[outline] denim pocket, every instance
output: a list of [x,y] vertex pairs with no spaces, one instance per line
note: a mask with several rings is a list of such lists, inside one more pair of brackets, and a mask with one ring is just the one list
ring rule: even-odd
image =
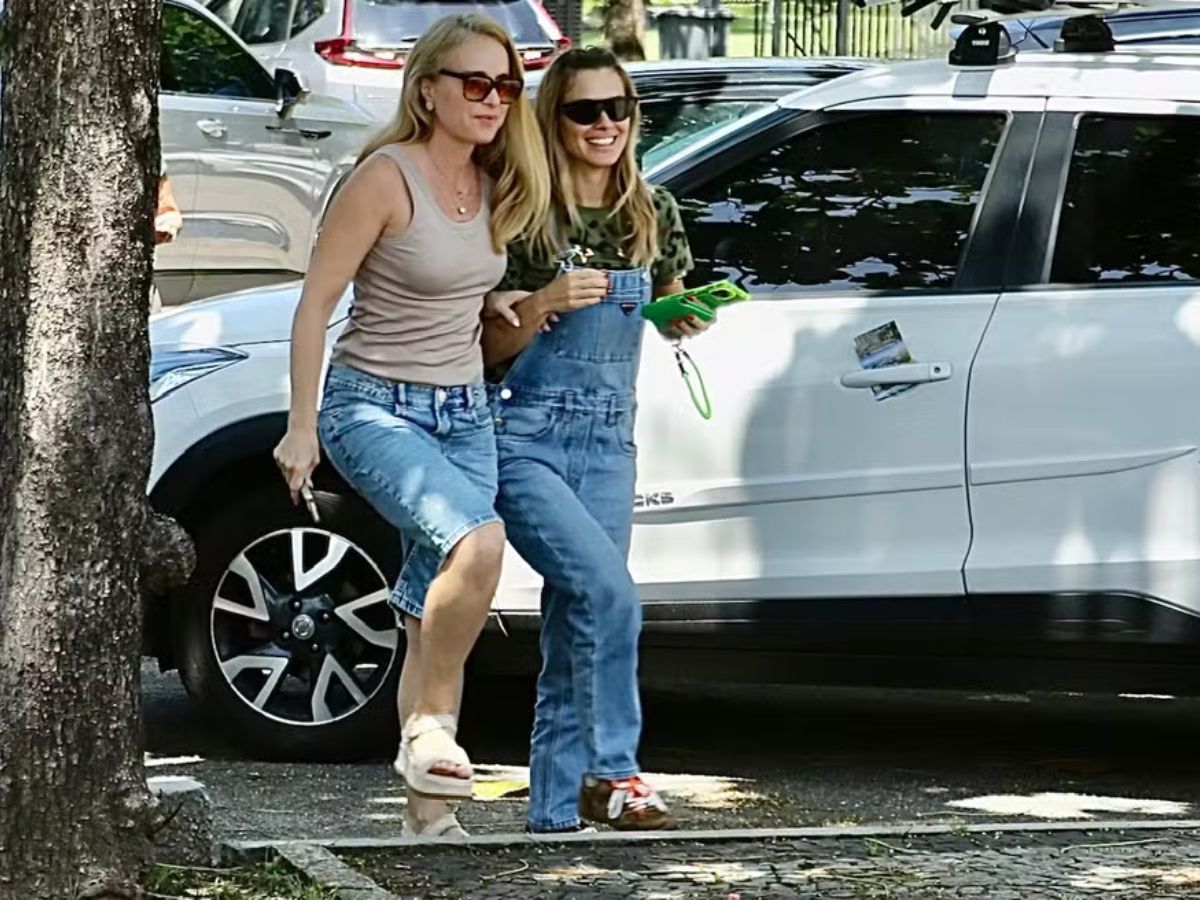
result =
[[461,432],[471,432],[492,426],[492,417],[490,408],[485,402],[479,402],[467,407],[461,407],[451,410],[448,415],[452,431]]
[[637,447],[635,437],[635,415],[631,412],[621,412],[618,417],[615,426],[617,448],[630,457],[637,457]]
[[495,429],[497,437],[515,441],[535,441],[547,435],[553,430],[558,418],[557,412],[553,408],[546,406],[501,406],[496,417]]

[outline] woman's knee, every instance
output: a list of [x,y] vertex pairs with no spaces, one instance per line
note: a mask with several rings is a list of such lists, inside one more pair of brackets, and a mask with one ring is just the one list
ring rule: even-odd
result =
[[452,551],[447,561],[447,568],[456,570],[461,576],[482,584],[494,583],[499,577],[506,539],[503,525],[498,522],[484,524],[473,530],[461,539]]

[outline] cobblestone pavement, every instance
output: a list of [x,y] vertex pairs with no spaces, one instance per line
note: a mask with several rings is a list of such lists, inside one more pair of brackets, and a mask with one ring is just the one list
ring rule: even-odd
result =
[[[899,823],[971,824],[986,821],[1174,820],[1200,818],[1200,772],[1194,749],[1200,741],[1200,700],[848,690],[764,686],[736,688],[705,684],[685,693],[648,692],[642,761],[670,803],[682,829],[769,828]],[[143,672],[150,774],[190,776],[204,783],[213,799],[215,821],[223,839],[397,838],[404,811],[403,786],[390,770],[392,747],[380,747],[373,759],[356,764],[322,765],[254,761],[232,742],[227,724],[205,721],[173,675],[159,676],[150,664]],[[468,696],[463,739],[486,780],[487,795],[459,810],[464,825],[477,835],[512,833],[522,829],[532,687],[482,696],[478,687]]]
[[952,836],[903,840],[846,839],[617,846],[523,846],[502,851],[470,848],[423,848],[346,858],[349,863],[406,900],[573,898],[628,898],[632,900],[757,900],[761,898],[818,898],[822,900],[973,898],[992,900],[1030,900],[1034,898],[1200,898],[1200,834],[1192,832],[1158,833],[1071,832],[1053,835]]

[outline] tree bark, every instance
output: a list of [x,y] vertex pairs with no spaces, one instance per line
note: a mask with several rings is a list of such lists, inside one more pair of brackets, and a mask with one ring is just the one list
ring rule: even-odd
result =
[[147,314],[152,265],[152,212],[158,173],[157,96],[161,0],[7,0],[0,40],[0,236],[0,700],[0,898],[28,900],[135,896],[138,869],[147,856],[153,812],[141,760],[139,668],[143,561],[160,559],[145,547],[163,527],[150,518],[145,494],[153,439],[147,388],[148,345]]
[[604,33],[615,55],[620,59],[627,61],[640,61],[645,59],[644,43],[645,21],[644,0],[606,0],[603,10]]

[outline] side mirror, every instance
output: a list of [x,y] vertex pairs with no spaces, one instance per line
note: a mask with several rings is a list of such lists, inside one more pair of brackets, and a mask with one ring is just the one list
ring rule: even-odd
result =
[[296,105],[304,101],[311,93],[299,75],[291,70],[277,67],[274,71],[274,80],[276,92],[276,112],[282,118],[287,118]]

